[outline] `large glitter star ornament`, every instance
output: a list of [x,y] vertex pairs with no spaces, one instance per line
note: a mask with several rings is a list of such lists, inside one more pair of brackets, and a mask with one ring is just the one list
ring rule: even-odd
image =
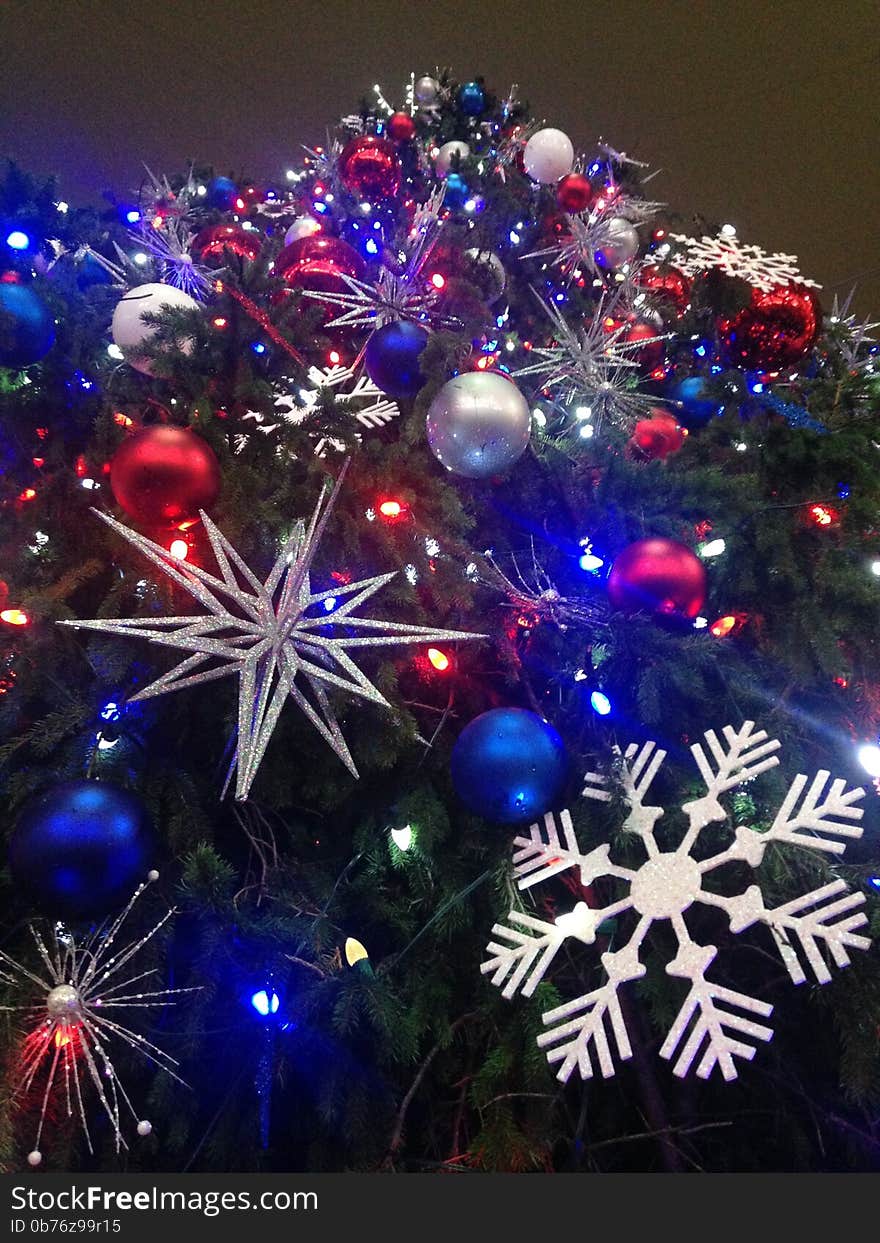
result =
[[768,292],[781,285],[796,284],[813,288],[822,288],[817,283],[802,276],[798,269],[796,256],[779,253],[768,253],[756,245],[741,243],[734,234],[723,234],[713,238],[707,236],[697,239],[682,234],[670,233],[668,238],[680,246],[681,250],[672,250],[663,257],[690,277],[697,276],[709,269],[716,269],[728,276],[740,278],[758,290]]
[[476,639],[485,636],[356,616],[354,611],[396,576],[394,571],[314,594],[309,583],[312,563],[344,476],[344,470],[329,498],[326,486],[320,495],[308,526],[298,521],[264,582],[259,580],[206,514],[201,516],[221,577],[175,559],[165,548],[103,513],[98,516],[201,604],[207,615],[61,622],[72,627],[144,639],[191,654],[132,698],[142,700],[228,676],[238,677],[237,746],[225,784],[236,771],[235,798],[246,800],[284,704],[291,699],[356,778],[357,772],[327,693],[335,688],[388,708],[388,702],[351,658],[350,651],[362,648]]
[[53,1092],[63,1096],[66,1116],[79,1119],[90,1153],[92,1148],[83,1091],[90,1081],[113,1130],[116,1151],[128,1147],[122,1131],[123,1115],[130,1114],[141,1137],[151,1134],[151,1123],[138,1116],[120,1078],[112,1056],[113,1043],[120,1041],[183,1084],[176,1072],[177,1062],[138,1032],[124,1025],[118,1011],[158,1008],[173,1003],[178,996],[199,990],[191,988],[157,989],[146,983],[155,975],[154,969],[140,970],[136,957],[175,913],[170,909],[146,934],[128,942],[119,940],[123,925],[148,884],[159,878],[153,871],[113,922],[103,925],[80,942],[60,924],[46,933],[31,925],[31,932],[42,966],[31,969],[0,950],[0,982],[30,994],[29,1000],[13,1005],[0,1006],[0,1010],[18,1013],[37,1023],[25,1038],[15,1096],[27,1096],[39,1080],[41,1091],[41,1108],[34,1147],[27,1159],[32,1167],[42,1163],[40,1143]]
[[[631,746],[619,757],[621,794],[629,810],[622,829],[640,840],[646,860],[636,868],[613,862],[608,842],[582,852],[568,811],[548,815],[515,842],[514,869],[519,889],[524,891],[568,869],[576,869],[582,886],[596,885],[602,897],[596,908],[582,901],[550,923],[514,908],[507,924],[496,924],[482,969],[507,996],[532,994],[562,947],[593,946],[607,921],[629,917],[630,930],[618,948],[601,954],[604,981],[589,992],[542,1015],[547,1030],[537,1041],[564,1083],[576,1067],[584,1080],[592,1077],[595,1059],[604,1078],[615,1074],[615,1059],[627,1060],[633,1055],[619,996],[620,986],[647,973],[640,956],[655,922],[669,921],[678,948],[665,973],[688,982],[688,992],[659,1052],[683,1078],[696,1060],[698,1077],[706,1079],[717,1066],[726,1081],[737,1077],[735,1058],[752,1059],[758,1041],[770,1041],[773,1032],[765,1024],[773,1006],[706,978],[718,947],[693,940],[684,916],[694,904],[715,908],[727,916],[732,934],[762,924],[768,928],[793,983],[804,983],[809,969],[820,985],[831,981],[829,963],[845,968],[850,949],[868,949],[869,940],[855,931],[866,925],[862,894],[849,892],[840,878],[773,908],[767,907],[758,884],[730,897],[704,886],[704,880],[731,862],[757,869],[770,845],[803,847],[834,855],[844,852],[846,839],[861,837],[859,802],[865,793],[821,770],[810,783],[805,775],[795,777],[770,827],[764,832],[743,825],[731,829],[732,843],[712,854],[696,847],[705,827],[728,820],[720,798],[778,763],[778,743],[748,720],[741,728],[705,733],[705,743],[690,747],[707,793],[682,805],[688,825],[675,849],[661,847],[654,830],[665,809],[644,802],[666,755],[653,741]],[[610,803],[609,779],[591,771],[585,777],[584,797]]]

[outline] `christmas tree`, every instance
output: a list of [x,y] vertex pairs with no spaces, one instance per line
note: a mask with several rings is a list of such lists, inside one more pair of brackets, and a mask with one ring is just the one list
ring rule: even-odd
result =
[[510,94],[441,74],[414,78],[393,105],[378,91],[274,187],[195,166],[92,212],[65,204],[58,189],[10,166],[0,187],[0,435],[3,455],[0,763],[7,802],[0,943],[3,1084],[0,1156],[4,1168],[179,1170],[617,1171],[876,1168],[880,975],[869,937],[878,930],[880,490],[877,349],[849,302],[828,304],[790,255],[768,254],[723,223],[697,237],[665,203],[647,165],[603,143],[584,153]]

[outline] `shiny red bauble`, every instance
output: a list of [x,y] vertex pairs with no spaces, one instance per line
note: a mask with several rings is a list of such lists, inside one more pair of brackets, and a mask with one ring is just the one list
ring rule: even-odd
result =
[[671,265],[649,264],[638,272],[635,279],[639,286],[648,291],[659,309],[673,312],[677,315],[683,314],[689,305],[691,292],[691,282],[680,270]]
[[[356,250],[343,240],[320,233],[294,240],[281,251],[276,261],[275,272],[290,289],[317,294],[324,293],[346,294],[352,291],[345,282],[344,276],[363,280],[366,270],[365,264]],[[331,302],[320,303],[324,311],[324,324],[342,313],[342,308]],[[305,299],[306,307],[319,300]]]
[[261,236],[254,230],[246,230],[238,225],[217,224],[202,229],[195,238],[192,245],[192,252],[197,261],[212,267],[220,266],[226,262],[229,254],[252,261],[258,257],[261,249]]
[[768,292],[754,290],[749,304],[733,317],[719,319],[717,326],[724,359],[730,365],[752,370],[775,371],[796,364],[807,354],[815,343],[821,327],[822,317],[820,305],[814,291],[802,285],[776,286]]
[[628,613],[647,612],[659,617],[675,619],[693,619],[699,614],[706,598],[707,578],[703,562],[686,546],[676,541],[659,537],[653,537],[635,542],[624,549],[614,561],[607,583],[608,598],[613,608]]
[[188,429],[170,425],[158,425],[145,428],[131,435],[120,445],[111,462],[110,483],[116,501],[125,512],[141,524],[152,526],[171,525],[196,518],[200,509],[210,509],[219,494],[221,479],[218,461],[212,449],[202,438]]
[[588,179],[579,173],[569,173],[558,182],[556,190],[556,195],[559,206],[568,213],[575,213],[585,210],[593,199],[593,189]]
[[386,125],[387,132],[391,139],[400,142],[412,140],[416,132],[415,120],[407,112],[394,112],[388,119]]
[[680,450],[688,433],[678,422],[675,417],[663,410],[656,409],[651,411],[651,417],[637,422],[630,440],[630,446],[634,455],[644,460],[662,460]]
[[372,202],[393,197],[400,186],[401,168],[396,148],[389,140],[373,135],[363,135],[354,138],[343,148],[338,165],[340,179],[347,190],[360,199]]
[[646,371],[654,370],[663,362],[665,355],[665,341],[658,338],[659,329],[656,325],[644,320],[634,320],[622,334],[621,342],[637,348],[625,352]]

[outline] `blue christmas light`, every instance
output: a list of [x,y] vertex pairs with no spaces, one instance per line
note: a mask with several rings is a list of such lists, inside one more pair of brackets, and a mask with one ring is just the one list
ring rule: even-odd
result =
[[19,251],[27,249],[30,245],[30,239],[28,235],[21,230],[16,229],[11,231],[6,238],[6,243],[11,249]]
[[326,204],[316,200],[313,204],[313,211],[322,214],[326,213],[327,209]]
[[263,1017],[267,1017],[271,1014],[277,1013],[280,1005],[280,1001],[277,994],[274,990],[270,993],[264,988],[252,994],[250,1000],[252,1007]]
[[850,495],[851,491],[850,485],[842,482],[838,484],[837,491],[838,497],[842,499],[848,499]]
[[603,717],[610,715],[612,708],[611,700],[602,691],[594,690],[590,696],[590,704],[594,712],[598,715]]
[[372,238],[368,238],[365,244],[365,249],[368,254],[375,255],[379,252],[379,247],[376,241]]
[[867,882],[870,887],[879,892],[880,892],[880,875],[869,877]]
[[108,701],[101,709],[99,715],[102,720],[110,722],[119,720],[121,713],[119,706],[115,701]]
[[125,219],[128,224],[135,224],[141,219],[141,213],[136,209],[130,209],[125,214]]
[[266,352],[266,347],[263,343],[259,342],[254,342],[251,347],[254,353],[261,355]]
[[580,568],[586,572],[591,573],[597,573],[604,567],[604,560],[596,555],[589,549],[583,553],[579,559]]

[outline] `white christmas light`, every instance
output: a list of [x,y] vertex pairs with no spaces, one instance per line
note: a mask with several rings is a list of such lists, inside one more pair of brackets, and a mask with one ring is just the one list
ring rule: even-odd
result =
[[880,778],[880,747],[876,744],[864,744],[858,748],[857,757],[859,762],[868,775],[875,779]]
[[412,843],[413,837],[413,833],[412,826],[408,824],[402,827],[390,830],[390,835],[398,849],[402,852],[408,851]]
[[880,559],[872,561],[870,568],[872,573],[876,576],[880,577]]
[[700,555],[704,558],[713,558],[722,554],[725,551],[726,545],[724,538],[719,538],[703,544],[699,546],[698,550]]

